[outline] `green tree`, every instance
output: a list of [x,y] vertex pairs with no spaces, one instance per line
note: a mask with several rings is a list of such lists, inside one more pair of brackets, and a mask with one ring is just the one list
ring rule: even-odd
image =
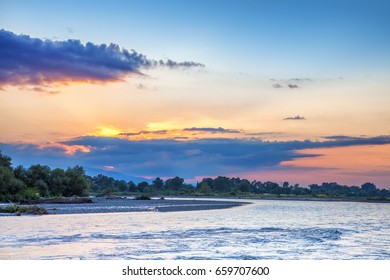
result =
[[27,185],[28,181],[28,173],[26,169],[21,165],[19,165],[15,168],[14,169],[14,174],[15,178],[16,178],[22,181]]
[[369,182],[365,182],[361,187],[362,192],[364,196],[375,196],[377,193],[377,189],[375,184]]
[[11,157],[7,156],[8,155],[3,155],[1,151],[0,152],[0,166],[10,169],[12,169],[12,161]]
[[88,194],[89,187],[89,183],[86,177],[84,168],[78,165],[72,168],[68,168],[65,173],[69,180],[69,184],[66,189],[64,193],[65,196],[72,196],[74,195],[79,196],[83,196]]
[[60,168],[57,168],[51,171],[51,179],[49,187],[50,194],[54,196],[63,196],[67,189],[70,184],[70,179],[66,174],[64,170]]
[[146,188],[150,187],[149,186],[149,183],[145,181],[141,181],[143,182],[138,183],[137,187],[140,192],[144,192]]
[[241,181],[238,187],[239,190],[244,193],[247,192],[251,191],[250,190],[250,182],[247,180],[245,179]]
[[229,179],[230,178],[220,176],[215,179],[214,178],[213,187],[217,192],[228,192],[231,188],[231,183]]
[[23,182],[15,178],[13,173],[11,169],[6,166],[0,166],[0,196],[2,197],[1,201],[2,200],[10,195],[15,195],[19,192],[22,191],[25,186]]
[[114,178],[101,174],[95,176],[90,179],[92,190],[93,191],[97,193],[107,193],[107,192],[111,193],[115,191],[114,188],[115,188],[114,184],[115,182]]
[[128,190],[128,186],[125,180],[115,180],[114,185],[115,189],[116,189],[121,192],[124,192]]
[[138,190],[134,182],[132,181],[130,181],[127,183],[129,192],[137,192]]
[[[36,182],[39,180],[41,180],[47,184],[45,185],[49,185],[50,183],[51,174],[51,170],[49,166],[42,165],[38,164],[34,165],[32,165],[28,168],[27,173],[27,185],[30,186],[35,186]],[[37,183],[41,185],[43,184],[39,183]]]
[[22,191],[26,187],[24,183],[20,180],[15,177],[12,168],[12,160],[10,156],[3,155],[0,150],[0,201],[8,199],[11,200],[17,200],[16,195]]
[[200,185],[207,184],[212,190],[214,187],[214,180],[211,178],[203,178],[200,184]]
[[39,194],[41,197],[45,197],[49,196],[49,188],[47,184],[44,180],[39,179],[35,181],[34,180],[33,187],[34,189],[38,190]]
[[158,177],[152,182],[155,188],[159,190],[162,189],[162,188],[164,184],[164,181],[160,178]]
[[210,187],[206,182],[202,182],[199,188],[199,191],[203,194],[207,194],[211,192],[211,188]]
[[177,191],[178,190],[183,186],[184,180],[184,179],[177,176],[176,177],[166,180],[165,185],[165,187],[169,190]]

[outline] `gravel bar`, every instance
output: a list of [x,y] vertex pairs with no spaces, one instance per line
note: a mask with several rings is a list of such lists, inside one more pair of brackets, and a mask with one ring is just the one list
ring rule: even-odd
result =
[[40,204],[45,208],[46,208],[49,214],[78,214],[101,213],[124,212],[162,212],[185,211],[207,210],[218,209],[224,209],[244,205],[248,203],[236,201],[212,200],[184,199],[171,198],[167,199],[135,200],[132,198],[112,199],[100,198],[92,198],[93,203],[79,204]]

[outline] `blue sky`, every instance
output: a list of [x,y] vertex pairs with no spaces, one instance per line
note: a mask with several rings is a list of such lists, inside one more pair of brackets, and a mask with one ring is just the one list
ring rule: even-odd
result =
[[83,165],[92,172],[114,172],[124,177],[181,176],[193,181],[204,176],[229,175],[261,180],[288,181],[305,184],[332,181],[349,184],[360,184],[371,181],[383,187],[388,186],[390,170],[390,126],[390,1],[319,0],[169,1],[35,1],[2,0],[0,7],[0,149],[14,158],[14,164]]
[[168,57],[172,59],[182,60],[190,56],[193,60],[206,61],[208,66],[212,69],[236,72],[246,72],[279,78],[289,78],[293,76],[301,76],[310,72],[313,78],[326,78],[349,75],[367,75],[384,70],[388,72],[390,40],[388,34],[390,5],[388,1],[302,1],[276,0],[274,1],[114,1],[33,1],[2,1],[1,6],[2,15],[0,22],[3,28],[18,33],[23,33],[42,38],[77,38],[84,42],[90,41],[97,43],[115,42],[121,46],[143,52],[152,58]]

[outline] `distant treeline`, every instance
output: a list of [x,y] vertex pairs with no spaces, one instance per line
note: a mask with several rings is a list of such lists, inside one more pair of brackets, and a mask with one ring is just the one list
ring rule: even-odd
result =
[[390,190],[384,189],[379,189],[372,183],[365,183],[361,186],[350,186],[340,185],[334,182],[330,183],[312,184],[307,187],[301,187],[297,184],[289,184],[287,181],[280,184],[273,182],[250,181],[246,179],[224,177],[220,176],[216,178],[204,178],[194,186],[184,183],[184,179],[179,177],[170,178],[165,181],[158,177],[150,183],[146,182],[141,182],[136,185],[133,181],[116,180],[113,178],[100,174],[93,177],[88,177],[91,184],[91,191],[97,194],[105,195],[125,193],[142,193],[152,195],[170,194],[193,195],[231,195],[235,196],[254,195],[262,195],[266,194],[277,195],[314,196],[320,197],[322,196],[333,197],[358,197],[383,198],[390,198]]
[[374,184],[367,182],[360,186],[350,186],[340,185],[334,182],[318,184],[312,184],[307,187],[301,187],[297,184],[286,182],[280,184],[273,182],[250,181],[246,179],[224,177],[220,176],[216,178],[205,178],[195,186],[184,183],[184,178],[176,177],[165,180],[158,177],[151,182],[144,181],[136,184],[132,181],[118,180],[105,175],[87,176],[83,167],[77,166],[65,170],[60,168],[52,169],[48,166],[36,164],[26,169],[22,166],[12,167],[11,158],[0,153],[0,201],[14,201],[33,200],[42,197],[50,197],[96,195],[127,195],[136,194],[159,195],[196,195],[251,196],[276,195],[330,197],[363,197],[377,199],[390,199],[390,189],[378,189]]

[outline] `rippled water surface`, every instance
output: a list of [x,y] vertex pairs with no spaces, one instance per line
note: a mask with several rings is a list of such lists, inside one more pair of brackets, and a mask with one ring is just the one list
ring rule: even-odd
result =
[[196,211],[168,212],[135,212],[49,215],[45,216],[17,216],[0,217],[0,259],[390,259],[390,204],[345,202],[275,201],[249,200],[252,204],[227,209]]

